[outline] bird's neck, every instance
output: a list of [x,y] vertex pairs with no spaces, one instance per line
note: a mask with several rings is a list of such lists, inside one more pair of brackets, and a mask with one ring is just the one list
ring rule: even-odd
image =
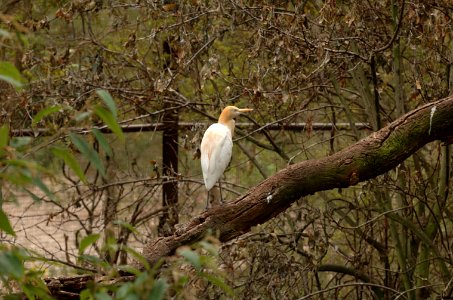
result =
[[235,124],[235,120],[231,118],[231,115],[227,112],[222,112],[219,118],[219,119],[218,123],[226,126],[230,131],[232,137],[234,134]]
[[235,135],[234,134],[235,124],[235,120],[233,119],[231,119],[225,123],[219,123],[225,125],[230,131],[231,132],[231,136]]

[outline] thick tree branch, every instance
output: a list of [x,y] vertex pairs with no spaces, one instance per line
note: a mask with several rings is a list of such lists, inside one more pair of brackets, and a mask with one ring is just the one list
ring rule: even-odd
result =
[[174,235],[157,239],[150,242],[144,247],[143,254],[150,262],[154,262],[161,257],[171,254],[179,246],[199,240],[210,230],[218,232],[221,241],[228,241],[249,231],[251,227],[267,221],[285,210],[294,202],[304,196],[312,194],[318,191],[347,187],[377,176],[391,170],[427,143],[440,139],[446,139],[453,133],[453,96],[420,107],[401,117],[387,126],[343,150],[325,158],[306,161],[289,166],[252,188],[248,192],[229,203],[209,210],[196,217],[189,222],[180,226]]
[[[375,177],[392,169],[426,144],[435,140],[453,141],[453,96],[423,106],[412,111],[380,130],[351,146],[331,156],[315,160],[306,161],[289,166],[263,181],[243,195],[231,202],[206,211],[186,224],[180,225],[172,236],[162,237],[150,242],[144,247],[143,254],[148,261],[155,262],[160,258],[173,253],[179,246],[197,241],[209,232],[217,232],[224,243],[249,231],[251,227],[267,221],[286,209],[294,202],[302,197],[319,191],[342,187],[347,187]],[[80,291],[86,287],[87,282],[95,278],[91,275],[77,277],[49,279],[46,282],[52,294],[62,299],[77,299]],[[368,283],[374,287],[375,296],[383,292],[379,289],[386,287]],[[350,274],[366,282],[367,278],[355,271]],[[341,271],[337,268],[319,267],[318,271]],[[126,276],[119,280],[132,280],[132,276]]]

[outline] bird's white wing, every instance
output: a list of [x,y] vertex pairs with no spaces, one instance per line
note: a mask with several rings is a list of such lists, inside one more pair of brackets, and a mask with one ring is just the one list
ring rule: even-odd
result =
[[206,131],[203,137],[200,148],[201,152],[201,163],[205,185],[208,191],[214,186],[217,181],[222,175],[231,159],[233,144],[230,130],[224,125],[216,123],[211,125]]

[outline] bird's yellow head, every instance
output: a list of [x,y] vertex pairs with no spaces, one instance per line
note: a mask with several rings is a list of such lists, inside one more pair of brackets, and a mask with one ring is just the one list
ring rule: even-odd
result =
[[219,123],[224,124],[225,124],[236,117],[243,113],[244,113],[252,111],[254,110],[252,109],[247,108],[241,109],[235,106],[228,106],[224,108],[219,118]]

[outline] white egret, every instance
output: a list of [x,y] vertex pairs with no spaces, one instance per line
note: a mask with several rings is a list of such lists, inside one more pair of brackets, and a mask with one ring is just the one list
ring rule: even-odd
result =
[[[234,133],[235,123],[234,118],[243,113],[252,111],[254,109],[240,109],[234,106],[227,106],[222,112],[217,123],[211,125],[204,134],[201,144],[201,164],[205,186],[208,192],[206,207],[207,209],[209,206],[209,192],[222,175],[231,160],[233,144],[232,137]],[[220,201],[223,202],[222,198],[220,182],[219,181],[220,193]]]

